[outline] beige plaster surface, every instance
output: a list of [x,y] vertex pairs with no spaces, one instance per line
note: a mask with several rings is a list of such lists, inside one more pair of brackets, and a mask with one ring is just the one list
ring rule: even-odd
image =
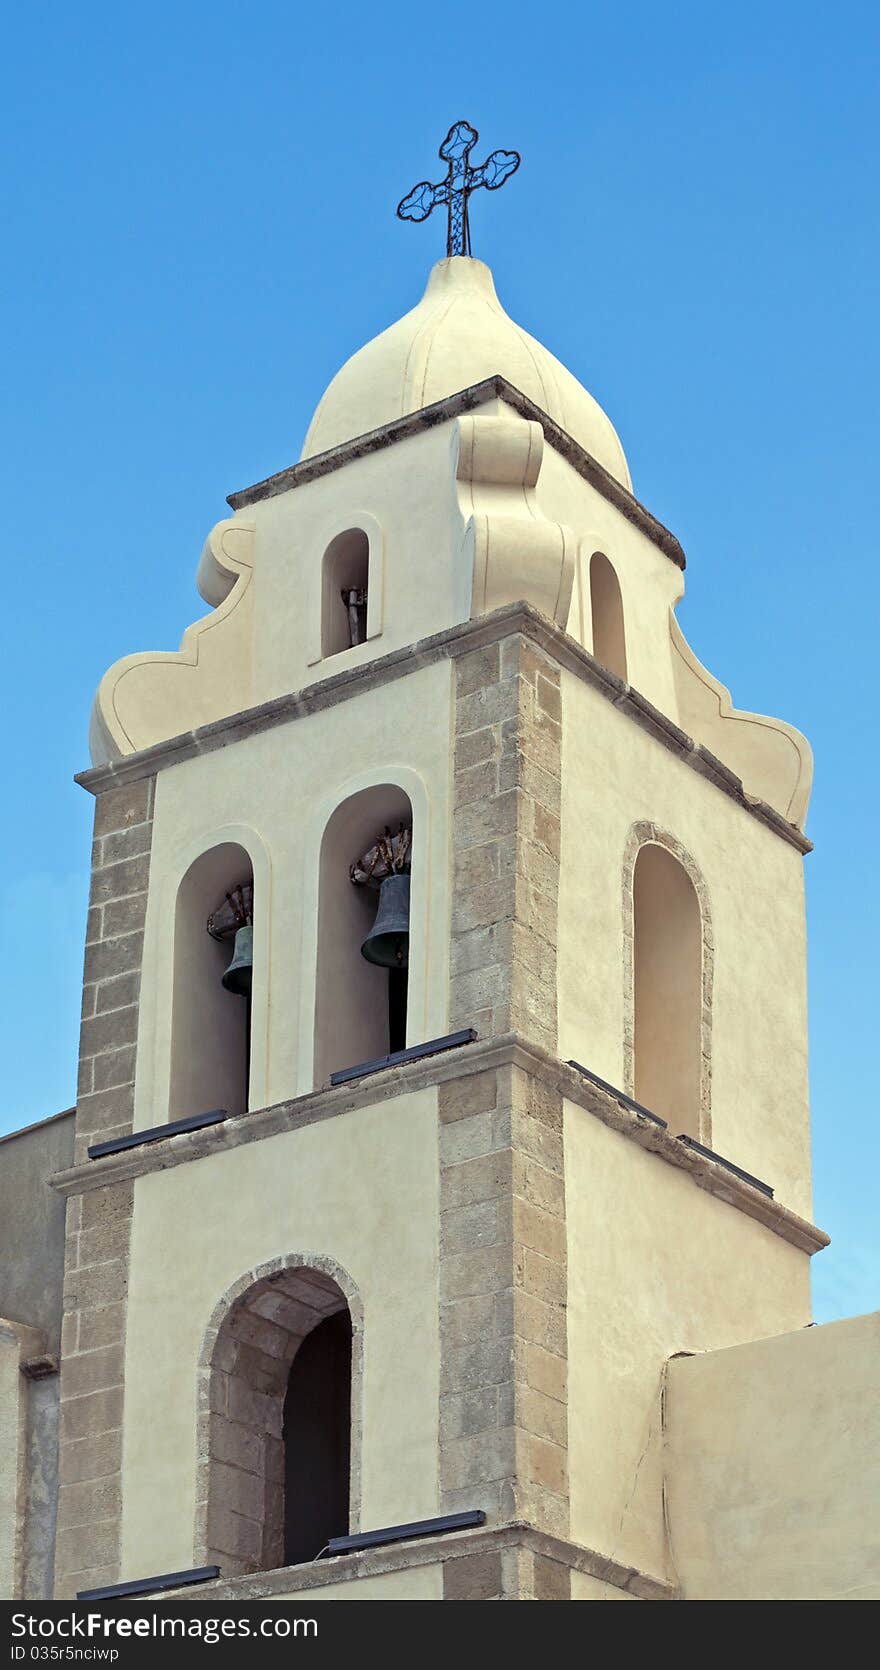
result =
[[20,1597],[25,1553],[28,1486],[27,1473],[28,1405],[29,1383],[20,1371],[23,1361],[45,1349],[45,1342],[41,1333],[24,1325],[0,1317],[0,1600]]
[[711,1033],[711,1147],[774,1187],[777,1199],[809,1219],[811,1215],[803,869],[801,856],[575,677],[562,674],[562,840],[559,919],[559,1056],[575,1059],[623,1089],[624,971],[622,875],[625,848],[632,825],[644,819],[661,827],[687,849],[708,890],[714,936],[714,968]]
[[[620,584],[629,683],[741,774],[748,791],[802,824],[809,792],[812,756],[803,736],[780,721],[734,710],[728,691],[696,660],[672,616],[684,585],[682,573],[626,515],[549,444],[539,423],[525,420],[499,397],[487,395],[473,416],[453,417],[262,501],[216,524],[199,564],[198,586],[214,611],[188,629],[178,652],[148,652],[127,656],[107,671],[96,697],[92,731],[93,760],[98,764],[343,672],[514,600],[525,599],[592,649],[590,561],[597,551],[608,557]],[[570,374],[501,312],[488,268],[478,261],[456,257],[435,267],[423,304],[349,360],[320,402],[305,454],[345,441],[491,375],[502,374],[624,484],[629,480],[620,445],[606,417]],[[366,642],[321,659],[322,564],[327,547],[348,529],[363,529],[371,552]]]
[[123,1479],[122,1579],[192,1564],[196,1481],[196,1367],[214,1305],[244,1271],[290,1252],[324,1254],[343,1267],[359,1291],[364,1306],[364,1385],[361,1519],[364,1527],[406,1522],[438,1513],[437,1443],[439,1372],[437,1279],[438,1177],[436,1091],[425,1091],[136,1181],[126,1341]]
[[[415,820],[411,903],[412,949],[409,973],[408,1042],[440,1036],[446,1029],[450,893],[447,853],[451,703],[451,667],[446,662],[421,669],[407,680],[405,701],[374,689],[359,700],[357,724],[342,720],[339,709],[323,710],[284,730],[257,733],[228,750],[219,750],[158,774],[142,978],[134,1128],[153,1126],[169,1116],[175,902],[181,879],[197,856],[217,844],[234,841],[248,852],[254,867],[254,990],[252,1020],[250,1106],[261,1107],[313,1088],[320,851],[323,832],[337,804],[375,783],[397,784],[409,796]],[[351,886],[344,868],[338,885]]]
[[880,1312],[674,1361],[669,1366],[667,1405],[668,1519],[674,1555],[686,1599],[880,1600]]
[[296,1614],[301,1615],[304,1606],[328,1600],[377,1601],[401,1600],[414,1601],[427,1600],[438,1601],[443,1599],[443,1564],[437,1563],[394,1572],[379,1574],[351,1581],[331,1584],[314,1589],[297,1590],[289,1595],[277,1597],[279,1601],[285,1601],[296,1608]]
[[540,406],[625,486],[631,485],[622,448],[611,423],[592,396],[550,352],[508,317],[498,300],[491,271],[481,260],[453,256],[434,265],[423,297],[417,306],[351,357],[334,378],[317,406],[301,456],[311,457],[499,373]]
[[661,1397],[666,1360],[677,1351],[704,1351],[801,1326],[810,1319],[808,1256],[726,1204],[694,1188],[687,1178],[567,1102],[564,1125],[568,1259],[569,1463],[572,1539],[659,1579],[676,1580],[664,1535]]
[[626,1592],[587,1573],[571,1571],[571,1599],[582,1601],[635,1601],[642,1598]]

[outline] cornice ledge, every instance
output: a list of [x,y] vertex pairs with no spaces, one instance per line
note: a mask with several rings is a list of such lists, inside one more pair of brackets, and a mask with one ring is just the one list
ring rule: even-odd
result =
[[445,658],[455,659],[519,631],[577,677],[586,682],[750,814],[804,854],[812,851],[812,843],[771,806],[748,795],[738,777],[638,692],[607,669],[569,635],[528,603],[520,600],[469,621],[461,622],[360,666],[156,744],[76,774],[75,781],[94,795],[238,741],[249,735],[305,717]]
[[[286,1595],[437,1564],[507,1548],[522,1548],[644,1600],[678,1600],[681,1594],[673,1585],[570,1540],[544,1533],[526,1522],[514,1520],[469,1531],[442,1535],[376,1548],[300,1566],[282,1568],[226,1579],[222,1577],[198,1587],[199,1601],[252,1600]],[[192,1590],[177,1590],[153,1598],[163,1601],[192,1597]]]
[[525,418],[540,424],[549,445],[584,479],[591,484],[674,563],[683,570],[687,563],[679,540],[609,472],[542,409],[500,375],[495,375],[329,450],[287,468],[251,486],[229,494],[226,501],[236,511],[282,493],[295,489],[350,463],[469,411],[498,397]]
[[182,1163],[345,1114],[425,1088],[499,1068],[514,1067],[553,1086],[568,1099],[629,1140],[688,1174],[697,1186],[759,1222],[775,1234],[811,1255],[829,1245],[829,1237],[820,1229],[738,1177],[721,1164],[690,1149],[614,1095],[516,1033],[478,1041],[444,1054],[390,1068],[343,1086],[322,1089],[188,1133],[184,1133],[66,1169],[49,1179],[53,1187],[64,1196],[73,1196],[174,1167]]

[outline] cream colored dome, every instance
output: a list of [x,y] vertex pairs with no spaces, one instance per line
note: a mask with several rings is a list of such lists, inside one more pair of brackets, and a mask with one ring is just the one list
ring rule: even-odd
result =
[[438,263],[432,270],[424,296],[415,308],[353,355],[332,380],[314,414],[301,456],[305,460],[497,374],[502,376],[535,403],[628,489],[631,484],[625,457],[614,428],[595,400],[553,355],[509,318],[498,301],[490,268],[470,257],[452,257]]

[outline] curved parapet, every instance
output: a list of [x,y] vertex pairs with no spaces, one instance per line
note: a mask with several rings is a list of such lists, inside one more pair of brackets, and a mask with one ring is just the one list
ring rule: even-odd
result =
[[472,562],[471,618],[508,604],[524,599],[563,627],[568,620],[574,578],[577,541],[572,530],[545,517],[537,505],[534,492],[543,460],[545,434],[538,423],[507,416],[464,416],[456,424],[457,447],[456,476],[460,508],[466,521],[465,544],[470,545]]
[[249,706],[251,690],[251,631],[254,524],[231,518],[217,524],[205,543],[196,580],[201,595],[214,606],[211,613],[187,628],[177,652],[138,652],[115,663],[102,678],[93,705],[90,728],[90,752],[95,765],[139,750]]
[[672,611],[670,611],[670,633],[679,725],[740,776],[746,795],[757,801],[764,801],[800,829],[805,824],[812,782],[812,749],[801,732],[779,719],[737,710],[732,703],[730,693],[699,661],[684,636]]

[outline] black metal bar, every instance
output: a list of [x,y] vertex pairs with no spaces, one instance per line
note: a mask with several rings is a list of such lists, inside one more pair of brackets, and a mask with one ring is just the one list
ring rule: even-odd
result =
[[757,1189],[769,1198],[774,1198],[774,1191],[772,1187],[732,1162],[690,1136],[685,1134],[679,1134],[677,1140],[692,1150],[708,1158],[731,1172]]
[[190,1132],[225,1121],[228,1116],[226,1109],[218,1109],[154,1127],[139,1130],[121,1138],[92,1145],[88,1149],[88,1158],[94,1159],[164,1139],[179,1134]]
[[477,1032],[472,1028],[467,1028],[385,1056],[338,1071],[330,1075],[329,1084],[335,1086],[401,1064],[421,1059],[444,1052],[476,1040]]
[[567,1064],[579,1073],[629,1107],[638,1114],[648,1119],[663,1129],[668,1129],[667,1121],[655,1114],[620,1090],[591,1071],[575,1060],[569,1060]]
[[79,1591],[76,1597],[78,1601],[93,1601],[122,1597],[129,1597],[165,1591],[213,1580],[220,1575],[220,1566],[212,1565],[94,1589]]
[[381,1545],[481,1526],[486,1523],[486,1514],[481,1510],[470,1510],[463,1512],[353,1535],[329,1539],[325,1553],[329,1557],[361,1550]]

